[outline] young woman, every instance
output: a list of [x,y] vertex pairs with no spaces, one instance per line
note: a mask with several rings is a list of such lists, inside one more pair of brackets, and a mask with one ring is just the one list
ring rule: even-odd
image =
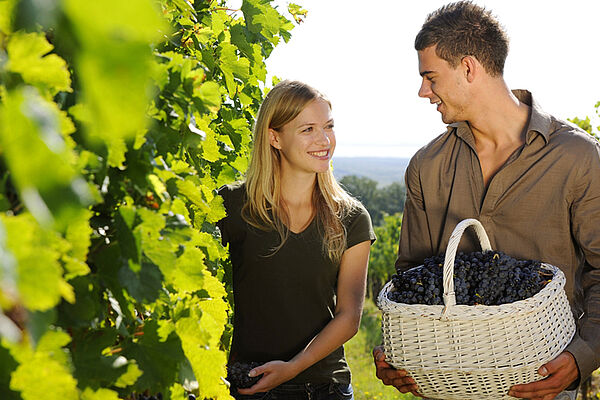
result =
[[333,178],[330,162],[336,144],[330,103],[321,93],[301,82],[283,81],[276,85],[267,95],[259,111],[254,131],[254,145],[245,183],[223,187],[220,191],[229,215],[219,223],[224,243],[228,243],[233,267],[234,313],[234,329],[230,361],[263,363],[249,372],[250,376],[264,375],[254,386],[231,393],[239,399],[353,399],[349,370],[342,345],[358,331],[363,303],[370,245],[375,239],[369,215],[361,204],[346,193]]

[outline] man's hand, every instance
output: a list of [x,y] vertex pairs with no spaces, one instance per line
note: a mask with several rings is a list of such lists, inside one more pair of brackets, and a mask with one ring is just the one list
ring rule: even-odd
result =
[[551,400],[575,381],[579,376],[579,371],[575,360],[572,354],[565,351],[553,360],[543,365],[539,368],[538,373],[543,376],[548,378],[532,383],[512,386],[508,395],[519,398],[525,398],[533,400]]
[[421,397],[423,396],[418,393],[418,387],[412,378],[403,370],[398,370],[394,368],[385,361],[385,354],[382,346],[378,346],[373,349],[374,362],[376,367],[376,375],[384,384],[393,386],[402,393],[406,393],[411,392],[414,396]]

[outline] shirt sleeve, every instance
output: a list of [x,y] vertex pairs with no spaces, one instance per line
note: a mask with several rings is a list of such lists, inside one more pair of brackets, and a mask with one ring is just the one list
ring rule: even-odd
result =
[[571,207],[571,220],[573,237],[580,247],[584,257],[583,268],[581,272],[581,289],[583,297],[583,314],[577,322],[578,329],[571,343],[567,346],[566,350],[572,353],[576,360],[579,368],[581,381],[587,378],[596,369],[600,366],[600,225],[598,220],[600,213],[600,143],[594,142],[594,152],[585,152],[589,155],[586,160],[582,160],[576,192]]
[[352,214],[351,222],[346,226],[347,234],[347,248],[351,248],[355,245],[364,241],[370,240],[372,244],[376,239],[370,216],[367,210],[361,204]]
[[244,237],[244,223],[241,216],[241,211],[244,201],[245,186],[236,185],[225,185],[218,189],[218,194],[222,197],[227,216],[216,223],[221,233],[221,240],[224,246],[228,243],[241,241]]
[[397,270],[403,271],[421,264],[425,258],[432,255],[432,247],[430,237],[429,226],[426,213],[425,204],[422,193],[422,188],[419,170],[419,152],[411,160],[407,168],[405,175],[406,195],[399,241],[398,256],[395,265]]
[[[229,242],[228,223],[228,216],[225,217],[218,221],[216,224],[219,229],[221,233],[221,241],[224,246]],[[225,208],[227,214],[229,214],[228,200],[229,198],[228,194],[229,192],[227,186],[223,186],[218,189],[218,193],[223,199],[223,204]]]

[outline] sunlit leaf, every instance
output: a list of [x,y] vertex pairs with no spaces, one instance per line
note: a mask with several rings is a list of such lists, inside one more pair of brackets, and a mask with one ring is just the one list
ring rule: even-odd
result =
[[15,217],[0,217],[7,233],[7,246],[15,258],[17,265],[17,271],[16,276],[18,289],[23,302],[30,310],[46,310],[57,305],[61,298],[61,294],[69,294],[64,292],[65,284],[62,275],[62,269],[58,260],[61,254],[56,250],[62,239],[50,233],[44,232],[30,215],[22,215]]
[[66,62],[56,54],[48,54],[54,47],[48,42],[43,34],[39,33],[25,33],[20,32],[13,34],[7,46],[7,51],[9,60],[6,69],[20,74],[25,82],[36,86],[45,91],[49,91],[50,95],[54,95],[59,91],[72,91],[70,74],[67,68]]
[[12,375],[10,386],[12,390],[20,391],[24,400],[32,400],[41,398],[50,399],[71,399],[75,400],[79,398],[77,386],[77,382],[70,373],[65,355],[60,349],[71,341],[66,333],[50,331],[40,340],[38,347],[33,354],[28,355],[20,364]]
[[89,387],[86,387],[81,396],[81,400],[119,400],[118,393],[109,389],[101,388],[94,390]]
[[137,380],[143,373],[138,367],[135,362],[127,363],[127,369],[125,373],[119,377],[115,384],[116,387],[123,388],[134,384]]
[[212,81],[209,81],[202,84],[198,89],[194,89],[194,95],[199,98],[207,109],[214,113],[218,111],[221,106],[221,101],[220,86],[216,83]]

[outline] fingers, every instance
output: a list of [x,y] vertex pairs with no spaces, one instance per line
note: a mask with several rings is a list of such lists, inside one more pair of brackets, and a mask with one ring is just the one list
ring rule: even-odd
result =
[[381,361],[385,360],[385,355],[383,346],[375,346],[373,350],[373,356],[375,361]]
[[383,363],[387,366],[378,365],[376,371],[376,375],[384,384],[390,386],[394,386],[398,390],[403,393],[411,392],[416,395],[418,388],[414,380],[409,376],[405,370],[397,370],[391,367],[383,361],[377,364]]
[[569,352],[565,351],[560,354],[554,359],[543,365],[542,365],[538,371],[541,375],[545,375],[554,374],[560,371],[565,369],[569,370],[578,369],[574,356]]
[[240,394],[249,395],[261,392],[268,391],[264,388],[268,386],[268,376],[270,371],[270,367],[269,363],[266,363],[257,367],[256,367],[249,371],[248,376],[251,377],[255,377],[264,374],[254,385],[248,388],[243,389],[239,388],[238,391]]
[[509,392],[510,396],[521,398],[527,398],[543,400],[547,400],[552,399],[566,388],[578,378],[579,372],[574,358],[569,352],[563,352],[555,359],[543,365],[538,369],[538,373],[543,376],[547,376],[547,378],[536,382],[522,385],[516,385],[511,388]]
[[242,389],[243,388],[238,388],[238,392],[241,394],[245,395],[249,395],[257,393],[267,391],[263,389],[264,385],[263,382],[265,379],[264,375],[263,377],[252,386],[248,388]]
[[395,369],[385,361],[385,355],[383,346],[376,346],[373,350],[374,361],[376,368],[376,376],[386,385],[393,386],[402,393],[412,393],[413,395],[421,397],[418,393],[418,388],[414,380],[409,376],[405,370]]
[[264,373],[267,369],[265,366],[265,364],[262,365],[257,367],[249,371],[248,376],[251,377],[255,377],[260,375]]

